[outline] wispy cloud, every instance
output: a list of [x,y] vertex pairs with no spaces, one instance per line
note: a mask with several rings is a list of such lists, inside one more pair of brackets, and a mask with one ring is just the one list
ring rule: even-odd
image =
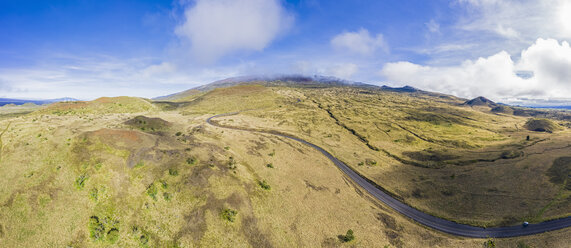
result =
[[219,66],[188,68],[181,68],[177,64],[166,62],[153,63],[153,59],[123,59],[106,56],[87,59],[80,57],[68,56],[65,61],[57,64],[48,63],[38,67],[22,69],[0,69],[0,97],[39,98],[50,98],[71,97],[88,100],[103,96],[128,96],[153,97],[164,95],[187,89],[225,77],[237,76],[245,73],[251,65],[247,63],[228,66]]
[[462,0],[458,0],[459,4],[467,8],[468,14],[458,23],[458,27],[465,30],[474,31],[487,31],[509,39],[521,39],[525,41],[533,40],[539,37],[549,37],[559,39],[566,39],[571,38],[571,3],[567,0]]
[[362,55],[373,55],[376,51],[380,49],[384,51],[388,51],[388,45],[385,41],[382,34],[377,34],[376,36],[372,36],[367,29],[362,28],[356,32],[344,32],[339,34],[332,38],[331,43],[332,46],[339,51],[346,51],[357,54]]
[[434,33],[440,33],[440,24],[438,23],[433,19],[432,18],[429,22],[425,23],[425,25],[429,31],[429,32]]

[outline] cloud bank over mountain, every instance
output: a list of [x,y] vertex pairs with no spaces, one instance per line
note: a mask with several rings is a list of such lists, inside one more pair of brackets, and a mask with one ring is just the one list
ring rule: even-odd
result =
[[448,66],[429,66],[416,64],[404,61],[387,63],[379,73],[390,81],[407,83],[424,89],[442,92],[446,92],[462,97],[471,98],[482,95],[505,102],[514,102],[524,99],[541,99],[545,100],[563,98],[571,96],[571,49],[568,42],[559,42],[553,39],[538,39],[534,44],[522,51],[518,60],[514,61],[505,50],[488,57],[482,57],[475,60],[467,60],[458,65]]

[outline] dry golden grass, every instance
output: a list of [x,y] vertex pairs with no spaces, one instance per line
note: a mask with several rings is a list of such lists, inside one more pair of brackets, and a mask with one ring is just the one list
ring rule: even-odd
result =
[[528,118],[506,115],[500,115],[459,105],[460,101],[435,99],[431,97],[382,92],[359,94],[355,89],[316,89],[282,89],[275,92],[290,91],[283,96],[292,103],[286,106],[245,112],[238,116],[224,117],[223,124],[228,125],[279,131],[302,137],[322,146],[386,189],[399,196],[406,202],[426,212],[442,217],[465,223],[487,226],[516,224],[523,220],[540,221],[569,215],[570,204],[567,191],[560,191],[561,186],[549,182],[546,176],[538,177],[538,173],[544,175],[556,159],[569,153],[571,133],[567,130],[553,134],[531,132],[522,128]]
[[[160,111],[159,107],[136,100],[124,113],[114,108],[121,107],[111,98],[92,103],[96,110],[70,112],[65,115],[44,111],[0,120],[0,130],[12,123],[2,137],[2,158],[0,165],[0,247],[351,247],[481,247],[484,240],[449,236],[420,226],[376,201],[358,188],[321,154],[300,143],[270,135],[217,128],[205,124],[205,119],[215,113],[254,109],[237,115],[220,118],[223,124],[277,130],[299,136],[322,146],[386,188],[401,195],[410,204],[435,211],[441,207],[433,200],[448,201],[435,191],[444,185],[452,185],[469,193],[487,188],[469,188],[481,183],[480,178],[492,178],[484,184],[521,198],[529,194],[493,178],[496,174],[504,180],[528,180],[517,185],[535,193],[541,206],[548,206],[537,219],[568,215],[567,193],[551,183],[549,178],[533,176],[548,171],[551,161],[568,150],[559,146],[569,140],[567,130],[554,135],[533,133],[530,144],[545,138],[549,139],[524,148],[525,157],[491,163],[474,163],[461,166],[450,164],[438,169],[406,165],[378,151],[373,151],[345,128],[352,128],[365,137],[372,145],[385,148],[399,156],[404,152],[429,147],[441,149],[445,144],[425,144],[422,140],[404,144],[394,139],[406,139],[407,132],[387,124],[392,130],[389,139],[372,126],[383,121],[370,104],[357,105],[362,99],[326,98],[327,90],[315,91],[307,89],[269,88],[255,86],[215,90],[174,111]],[[483,118],[487,131],[481,134],[487,141],[471,141],[466,134],[461,139],[483,151],[503,148],[526,137],[527,132],[514,128],[503,133],[502,125],[525,123],[523,118],[496,116],[458,107],[458,111],[467,111],[472,118]],[[496,241],[499,247],[515,247],[520,242],[536,247],[566,247],[570,231],[566,229],[544,234]],[[413,106],[414,99],[390,93],[385,96],[402,107]],[[433,139],[449,139],[461,131],[453,130],[445,137],[428,133],[430,126],[415,129]],[[504,204],[513,211],[528,210],[538,216],[539,210],[530,206],[535,201],[531,198],[526,206]],[[343,244],[338,236],[346,233],[348,229],[353,229],[356,239]],[[346,127],[339,126],[318,103],[331,105],[331,111]],[[469,215],[450,212],[451,207],[443,207],[440,214],[453,218]],[[426,198],[405,197],[417,187],[422,188]],[[231,223],[221,215],[225,209],[238,211]],[[353,103],[354,113],[333,103],[346,100]],[[486,218],[478,208],[473,219],[496,220],[501,213]],[[385,112],[395,122],[401,114],[387,108]],[[456,147],[462,157],[479,157]],[[458,180],[467,174],[474,182]],[[481,126],[455,128],[481,130]],[[365,117],[373,114],[376,120],[371,122]],[[456,179],[450,180],[450,173],[456,173]],[[358,112],[370,108],[365,116]],[[537,185],[541,185],[543,193],[537,191]]]

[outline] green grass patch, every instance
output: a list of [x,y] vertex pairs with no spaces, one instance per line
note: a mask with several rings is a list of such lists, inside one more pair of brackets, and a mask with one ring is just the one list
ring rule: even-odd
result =
[[96,216],[91,216],[89,220],[88,231],[89,229],[90,236],[93,241],[100,241],[104,239],[105,233],[105,227],[102,222],[100,222],[99,218]]
[[226,220],[230,222],[234,222],[236,217],[238,213],[236,210],[230,209],[224,209],[221,214],[221,217],[225,220]]
[[82,174],[75,180],[75,184],[76,188],[81,190],[82,189],[84,188],[86,182],[89,177],[87,174]]
[[164,200],[169,201],[171,200],[171,196],[168,192],[164,192],[163,195]]
[[135,164],[134,168],[139,168],[144,166],[144,162],[142,161],[140,161],[136,164]]
[[96,202],[98,199],[98,194],[99,192],[97,188],[92,188],[89,193],[89,195],[90,199],[91,199]]
[[158,189],[155,184],[156,183],[151,183],[147,188],[146,192],[148,196],[152,198],[152,199],[156,201],[157,199]]
[[174,168],[169,168],[169,175],[174,176],[178,176],[178,170]]

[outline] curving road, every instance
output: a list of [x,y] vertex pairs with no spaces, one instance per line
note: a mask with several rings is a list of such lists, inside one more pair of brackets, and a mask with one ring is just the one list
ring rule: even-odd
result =
[[302,139],[278,133],[255,130],[251,130],[243,128],[223,126],[211,121],[214,118],[223,116],[236,115],[238,112],[221,114],[207,118],[206,122],[211,125],[222,128],[270,134],[286,138],[300,142],[313,148],[325,155],[331,161],[344,173],[357,184],[374,197],[400,213],[423,225],[449,234],[467,237],[478,238],[496,238],[513,237],[530,235],[571,227],[571,217],[569,217],[533,224],[529,224],[526,228],[521,225],[502,227],[484,228],[461,224],[433,216],[420,211],[394,198],[378,188],[366,179],[362,177],[344,163],[319,146]]

